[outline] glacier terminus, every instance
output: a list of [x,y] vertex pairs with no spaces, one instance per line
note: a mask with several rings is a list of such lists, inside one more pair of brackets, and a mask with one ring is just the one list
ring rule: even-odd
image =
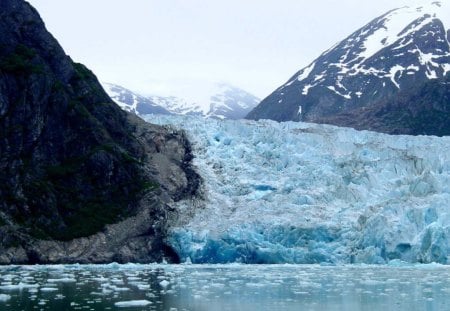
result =
[[414,263],[448,263],[450,247],[450,137],[416,136],[395,136],[332,126],[293,122],[212,120],[199,117],[148,115],[145,120],[175,128],[184,128],[193,144],[194,164],[203,179],[203,197],[178,202],[179,222],[171,228],[168,241],[183,262],[204,263],[318,263],[339,264],[356,263],[381,264],[398,261]]

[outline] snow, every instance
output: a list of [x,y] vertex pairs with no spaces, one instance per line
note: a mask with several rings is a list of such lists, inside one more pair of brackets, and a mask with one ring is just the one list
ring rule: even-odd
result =
[[447,263],[447,257],[450,252],[450,153],[450,138],[395,136],[323,125],[290,122],[282,123],[268,122],[207,120],[191,117],[175,117],[153,116],[150,121],[184,128],[193,143],[194,163],[203,179],[205,198],[180,202],[177,207],[184,222],[172,227],[168,241],[183,260],[195,263],[241,262],[258,263],[316,263],[320,262],[339,263],[385,263],[397,259],[409,262],[434,262]]
[[155,105],[161,107],[173,114],[180,114],[201,115],[205,117],[226,118],[224,113],[233,119],[242,118],[261,101],[258,98],[243,90],[226,83],[209,83],[203,82],[200,84],[185,86],[169,95],[161,96],[151,95],[145,96],[117,85],[103,82],[102,85],[108,94],[123,110],[139,114],[138,104]]
[[449,71],[450,73],[450,64],[444,64],[443,66],[444,74],[443,73],[444,77]]
[[[207,83],[203,82],[202,85],[192,86],[187,86],[179,90],[175,90],[168,96],[150,96],[149,98],[154,102],[175,114],[181,114],[202,115],[207,117],[216,116],[215,111],[222,109],[232,110],[237,108],[242,109],[252,109],[259,103],[259,99],[238,88],[225,83]],[[234,106],[230,106],[226,103],[232,103]]]
[[349,94],[343,94],[336,90],[337,89],[333,86],[327,86],[327,88],[331,90],[338,95],[343,97],[347,99],[351,99],[351,95]]
[[307,78],[313,70],[315,65],[314,61],[312,64],[311,64],[307,67],[302,70],[300,75],[298,76],[297,80],[300,81],[301,81]]
[[395,79],[398,72],[400,72],[399,76],[400,78],[402,73],[405,69],[404,67],[399,65],[394,65],[390,70],[389,76],[388,74],[387,77],[390,77],[391,80],[395,86],[399,89],[400,89],[400,85],[399,84]]
[[[382,79],[389,77],[396,87],[400,88],[400,82],[397,76],[408,75],[414,75],[422,69],[429,80],[444,76],[448,71],[448,60],[450,56],[448,50],[436,48],[431,54],[427,51],[422,51],[418,48],[406,50],[409,46],[414,46],[415,33],[422,30],[428,25],[438,19],[443,23],[445,30],[450,31],[450,1],[423,1],[392,10],[368,24],[344,40],[325,52],[316,60],[302,70],[296,78],[299,81],[303,82],[299,87],[302,95],[308,95],[311,88],[318,86],[334,85],[338,88],[327,87],[338,95],[348,99],[360,89],[360,85],[355,84],[349,77],[368,75]],[[415,65],[422,65],[417,70],[404,72],[404,67],[408,67],[402,60],[414,58]],[[390,66],[390,70],[385,68],[383,62],[385,58],[398,59],[398,66]],[[436,36],[437,32],[429,31],[422,35]],[[442,36],[441,42],[447,41],[450,48],[447,36]],[[382,56],[379,52],[385,49],[387,55]],[[286,87],[292,84],[293,80],[282,86]],[[324,67],[329,69],[320,71]],[[411,53],[415,54],[413,58],[410,54]],[[343,75],[344,79],[339,80]]]
[[122,92],[119,92],[117,86],[113,84],[106,83],[102,83],[103,86],[105,90],[114,102],[121,108],[126,111],[133,112],[135,112],[130,105],[127,104],[120,101],[119,99]]
[[304,86],[302,91],[302,95],[308,95],[309,91],[309,89],[313,87],[313,85],[308,84]]
[[[434,18],[438,18],[443,22],[445,29],[450,29],[450,8],[447,1],[429,1],[424,5],[418,6],[409,6],[394,10],[385,15],[383,19],[384,19],[383,27],[379,27],[372,35],[367,37],[365,41],[362,43],[364,50],[359,56],[367,60],[384,47],[389,46],[397,42],[399,39],[404,38],[431,22]],[[411,21],[415,21],[427,15],[424,14],[430,14],[420,22],[412,27],[410,25]]]

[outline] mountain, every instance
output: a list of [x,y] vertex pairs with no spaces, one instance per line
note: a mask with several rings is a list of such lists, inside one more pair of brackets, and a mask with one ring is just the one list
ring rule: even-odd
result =
[[296,122],[214,120],[185,116],[160,116],[156,122],[184,128],[192,143],[195,164],[202,176],[204,190],[207,195],[203,201],[179,202],[180,218],[169,231],[168,242],[182,260],[195,263],[224,263],[235,262],[256,264],[288,263],[315,264],[323,262],[337,264],[361,263],[378,264],[403,261],[413,263],[450,263],[450,216],[448,212],[450,204],[450,137],[389,135],[319,124]]
[[328,117],[318,119],[318,122],[323,123],[342,125],[348,126],[360,130],[364,129],[386,133],[415,135],[420,134],[432,134],[440,136],[450,136],[450,74],[441,79],[433,79],[410,89],[402,90],[397,94],[387,99],[376,102],[369,106],[353,110],[347,113],[343,113]]
[[200,115],[200,116],[224,119],[243,119],[260,101],[258,98],[243,90],[225,83],[220,83],[204,84],[197,86],[195,90],[190,90],[189,94],[182,94],[178,96],[143,96],[122,87],[108,83],[103,83],[104,87],[113,100],[126,111],[132,111],[139,115],[154,114]]
[[176,213],[171,207],[174,201],[195,195],[200,181],[198,176],[191,167],[190,145],[183,133],[148,124],[132,114],[122,111],[107,95],[92,72],[84,66],[71,60],[48,31],[36,10],[23,0],[1,0],[0,6],[0,264],[21,263],[93,263],[134,261],[139,262],[162,261],[164,257],[174,262],[178,259],[164,241],[167,223]]
[[[262,101],[246,118],[253,119],[261,119],[265,118],[280,121],[290,120],[312,122],[323,122],[343,126],[351,126],[355,123],[353,119],[356,112],[376,106],[385,110],[384,116],[390,115],[389,109],[400,109],[402,114],[408,114],[408,110],[421,111],[421,101],[411,101],[407,107],[398,105],[399,100],[398,96],[404,96],[405,91],[411,94],[426,89],[425,83],[437,79],[444,79],[450,71],[450,4],[446,1],[432,1],[418,7],[409,6],[393,10],[377,18],[325,52],[309,65],[297,73],[287,82]],[[427,134],[441,135],[446,134],[437,129],[423,132],[421,128],[417,131],[405,125],[403,129],[394,126],[397,121],[394,117],[378,118],[374,113],[368,122],[358,128],[377,129],[390,133]],[[442,112],[446,117],[435,119],[431,116],[421,121],[430,123],[441,122],[441,127],[450,122],[447,105]],[[449,86],[437,82],[433,90],[440,85],[444,91]],[[430,95],[433,99],[444,103],[445,99]]]
[[138,94],[130,90],[115,84],[107,83],[103,83],[103,86],[108,94],[114,102],[118,104],[123,110],[134,113],[138,115],[155,114],[172,114],[160,105],[155,103],[148,98]]

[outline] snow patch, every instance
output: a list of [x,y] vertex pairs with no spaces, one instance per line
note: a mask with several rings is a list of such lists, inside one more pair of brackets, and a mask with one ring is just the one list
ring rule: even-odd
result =
[[399,65],[394,65],[390,70],[389,76],[388,74],[387,77],[390,77],[391,80],[395,86],[399,89],[400,89],[400,85],[399,84],[395,79],[398,72],[400,72],[399,77],[400,78],[402,73],[405,69],[404,67]]
[[446,74],[450,72],[450,64],[446,64],[442,65],[442,66],[444,73],[443,75],[445,76]]
[[297,79],[298,81],[302,81],[308,77],[313,70],[315,66],[315,64],[314,62],[307,67],[302,70],[300,75],[299,75]]
[[333,86],[327,86],[328,90],[329,89],[338,95],[347,99],[351,99],[351,95],[349,94],[343,94],[336,90],[337,89]]
[[314,86],[309,84],[304,86],[302,91],[302,95],[308,95],[309,91],[309,89],[313,87]]

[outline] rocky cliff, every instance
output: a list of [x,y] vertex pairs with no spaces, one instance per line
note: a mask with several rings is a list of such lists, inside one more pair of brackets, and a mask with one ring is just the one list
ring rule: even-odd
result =
[[115,261],[120,262],[138,262],[161,261],[163,257],[176,262],[176,256],[163,242],[168,221],[177,215],[169,208],[172,202],[195,194],[200,181],[198,176],[191,167],[190,145],[183,133],[147,124],[116,106],[103,90],[93,73],[84,66],[73,62],[46,29],[36,10],[23,0],[1,0],[0,6],[0,263],[53,263],[72,262],[95,263]]

